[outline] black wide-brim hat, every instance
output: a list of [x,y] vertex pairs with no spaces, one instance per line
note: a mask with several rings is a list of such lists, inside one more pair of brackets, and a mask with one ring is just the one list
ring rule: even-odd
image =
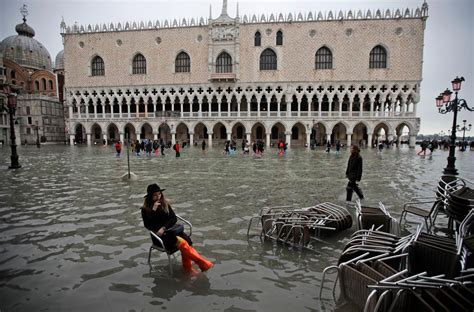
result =
[[154,192],[161,192],[165,190],[166,189],[162,189],[155,183],[153,184],[148,185],[147,189],[147,193],[144,197],[152,196]]

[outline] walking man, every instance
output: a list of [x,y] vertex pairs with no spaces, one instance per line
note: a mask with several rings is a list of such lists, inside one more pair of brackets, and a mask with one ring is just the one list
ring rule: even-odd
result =
[[346,200],[351,202],[353,192],[355,192],[361,200],[365,198],[364,197],[362,191],[359,187],[357,183],[361,180],[363,167],[363,161],[360,155],[360,151],[359,147],[355,145],[351,145],[350,150],[351,154],[349,158],[347,167],[346,172],[346,176],[349,181],[346,188],[347,193]]

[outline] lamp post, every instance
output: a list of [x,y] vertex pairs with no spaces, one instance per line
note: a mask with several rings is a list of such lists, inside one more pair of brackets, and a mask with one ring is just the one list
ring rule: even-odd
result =
[[37,138],[36,139],[36,144],[37,148],[40,148],[39,130],[38,121],[34,122],[36,123],[36,128],[35,126]]
[[18,161],[19,158],[17,152],[16,138],[15,134],[14,123],[14,119],[13,117],[15,114],[17,103],[17,93],[11,92],[11,88],[9,86],[5,86],[3,91],[7,96],[7,106],[4,105],[3,100],[0,104],[0,112],[7,111],[9,115],[10,125],[11,151],[11,164],[8,169],[15,169],[22,168]]
[[463,132],[463,136],[461,148],[460,150],[463,152],[465,151],[465,132],[471,130],[472,125],[470,123],[467,127],[466,124],[467,120],[463,120],[463,126],[457,125],[457,130]]
[[[457,112],[462,109],[466,109],[470,111],[474,111],[474,107],[472,108],[468,107],[467,102],[463,99],[458,99],[458,92],[461,88],[461,84],[464,80],[463,76],[462,78],[456,77],[452,82],[452,87],[455,94],[455,98],[451,102],[451,96],[452,92],[448,89],[447,89],[436,98],[436,106],[438,107],[439,113],[444,114],[449,112],[453,112],[453,123],[452,123],[450,147],[447,166],[443,171],[444,175],[451,176],[458,175],[457,170],[455,167],[455,148],[456,134]],[[448,182],[449,178],[444,180]]]

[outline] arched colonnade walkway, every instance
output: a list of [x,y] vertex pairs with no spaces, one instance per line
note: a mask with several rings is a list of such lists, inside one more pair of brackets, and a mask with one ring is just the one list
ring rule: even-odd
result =
[[208,146],[222,144],[227,140],[233,140],[237,142],[246,139],[249,143],[258,140],[264,141],[267,147],[281,140],[287,143],[289,147],[307,147],[312,144],[319,145],[325,145],[328,140],[334,145],[338,140],[344,145],[355,144],[373,146],[377,141],[386,140],[399,144],[403,135],[409,135],[409,146],[414,148],[417,130],[412,122],[404,120],[376,121],[362,121],[358,120],[348,121],[337,120],[333,121],[322,121],[280,120],[262,121],[246,120],[224,121],[199,120],[191,121],[175,120],[171,119],[163,121],[149,121],[143,120],[139,122],[123,121],[113,121],[73,122],[70,131],[70,143],[86,143],[90,145],[96,143],[102,143],[105,139],[108,143],[119,140],[123,143],[126,139],[135,140],[149,139],[156,140],[162,140],[166,143],[185,142],[191,145],[206,140]]

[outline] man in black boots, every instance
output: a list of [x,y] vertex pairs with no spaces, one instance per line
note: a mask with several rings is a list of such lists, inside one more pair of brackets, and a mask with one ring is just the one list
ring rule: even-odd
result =
[[360,155],[360,151],[359,147],[355,145],[351,145],[350,150],[351,154],[349,158],[346,172],[346,176],[349,181],[346,188],[347,193],[346,200],[351,202],[353,192],[355,192],[361,200],[365,198],[364,197],[362,191],[359,187],[357,183],[361,180],[362,175],[363,161]]

